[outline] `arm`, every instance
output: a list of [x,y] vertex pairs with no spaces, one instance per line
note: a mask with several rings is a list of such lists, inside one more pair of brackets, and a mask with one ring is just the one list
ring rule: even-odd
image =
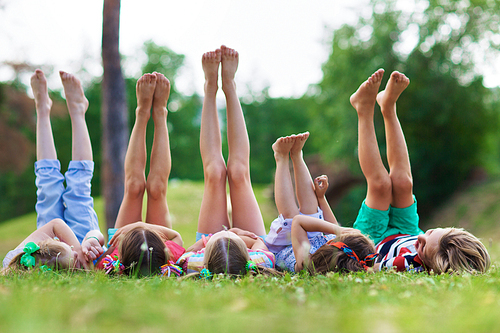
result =
[[255,239],[251,238],[247,236],[240,236],[240,237],[245,243],[247,247],[248,248],[252,250],[264,250],[268,251],[268,248],[262,239],[263,238],[258,237]]
[[180,233],[170,228],[158,225],[148,224],[149,227],[157,232],[163,237],[168,240],[172,241],[181,246],[183,246],[183,241],[181,236]]
[[318,204],[324,215],[324,220],[336,224],[338,224],[337,220],[325,196],[327,190],[329,185],[328,181],[328,177],[326,175],[322,175],[315,178],[314,182],[315,190],[316,195],[318,200]]
[[110,241],[110,245],[114,246],[118,246],[120,237],[125,234],[132,229],[137,227],[141,227],[148,228],[157,232],[164,238],[172,241],[181,246],[183,246],[182,236],[176,231],[166,227],[158,225],[148,223],[140,222],[136,222],[127,225],[118,229]]
[[323,232],[323,233],[339,235],[343,232],[352,232],[353,229],[340,227],[339,225],[335,224],[319,219],[303,215],[298,215],[294,217],[292,224],[291,233],[292,245],[296,261],[295,271],[299,271],[303,269],[304,265],[307,265],[307,261],[309,258],[309,253],[310,243],[306,232]]

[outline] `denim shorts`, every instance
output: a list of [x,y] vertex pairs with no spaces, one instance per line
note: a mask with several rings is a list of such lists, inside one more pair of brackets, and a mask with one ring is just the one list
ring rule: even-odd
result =
[[86,234],[92,230],[99,230],[98,218],[93,205],[93,199],[91,196],[91,180],[93,175],[94,165],[94,161],[71,161],[64,176],[60,173],[60,161],[46,159],[35,162],[35,169],[37,192],[37,202],[35,207],[37,214],[37,229],[56,218],[64,220],[74,233],[81,244]]

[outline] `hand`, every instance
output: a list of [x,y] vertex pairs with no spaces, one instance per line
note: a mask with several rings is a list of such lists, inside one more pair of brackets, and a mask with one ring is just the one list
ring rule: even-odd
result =
[[319,198],[324,197],[327,190],[329,186],[328,180],[328,176],[324,175],[323,175],[316,177],[314,181],[315,192],[317,197]]
[[75,264],[75,268],[78,269],[90,270],[92,267],[91,263],[88,262],[85,256],[82,251],[77,251],[78,255],[77,261]]
[[232,228],[227,231],[230,231],[238,235],[239,236],[245,236],[253,239],[257,239],[259,238],[255,233],[238,228]]
[[86,261],[90,262],[98,258],[104,251],[98,240],[95,237],[85,238],[81,245],[83,254],[84,254]]

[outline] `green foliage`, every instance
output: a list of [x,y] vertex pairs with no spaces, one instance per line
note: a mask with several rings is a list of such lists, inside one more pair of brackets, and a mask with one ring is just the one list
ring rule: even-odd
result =
[[[309,130],[310,118],[308,114],[308,108],[311,102],[306,99],[298,99],[270,98],[266,96],[264,100],[260,103],[256,101],[252,103],[241,105],[244,111],[245,119],[248,131],[251,149],[251,170],[252,182],[257,183],[272,183],[274,179],[275,162],[273,152],[271,147],[278,137],[304,132]],[[314,152],[309,144],[304,147],[305,154]]]
[[[399,10],[396,1],[376,1],[372,1],[373,15],[368,18],[361,18],[355,26],[345,25],[334,32],[332,42],[332,53],[323,67],[324,77],[318,86],[320,91],[316,98],[318,102],[314,112],[313,131],[319,135],[312,137],[313,143],[324,151],[329,160],[343,162],[360,175],[360,170],[357,164],[357,119],[355,111],[349,104],[349,97],[366,78],[379,68],[386,68],[386,73],[382,88],[393,69],[404,72],[412,81],[398,102],[398,113],[409,147],[416,194],[419,201],[419,211],[426,216],[464,182],[473,169],[487,165],[491,151],[487,138],[498,131],[498,109],[493,109],[487,104],[492,92],[481,85],[482,77],[476,72],[475,53],[479,44],[489,43],[490,48],[483,50],[486,55],[496,54],[500,46],[493,37],[498,31],[497,19],[500,9],[494,1],[476,1],[473,5],[463,1],[432,2],[427,8],[424,2],[417,2],[415,10],[410,13]],[[381,153],[385,156],[385,142],[382,117],[376,111],[375,123]],[[353,211],[350,207],[341,206],[337,208],[341,220],[352,220],[355,216],[343,215],[342,210]],[[417,39],[416,46],[409,53],[405,48],[411,34]],[[364,197],[360,193],[357,206]]]

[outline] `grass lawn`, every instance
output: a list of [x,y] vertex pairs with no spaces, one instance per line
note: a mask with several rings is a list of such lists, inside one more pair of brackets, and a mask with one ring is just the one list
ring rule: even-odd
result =
[[[83,273],[37,273],[20,276],[0,276],[0,332],[130,332],[200,331],[215,332],[324,332],[500,332],[500,271],[497,267],[500,252],[498,227],[492,227],[498,220],[499,209],[486,204],[485,211],[473,213],[468,205],[475,206],[474,201],[469,197],[458,204],[454,201],[457,211],[441,215],[451,216],[449,221],[440,220],[442,225],[449,225],[460,216],[466,216],[471,230],[485,239],[494,263],[489,273],[482,276],[459,276],[416,274],[387,272],[375,274],[330,275],[313,278],[305,275],[286,276],[280,279],[260,276],[237,279],[217,278],[213,281],[165,279],[156,277],[137,280],[123,277],[108,277],[101,272]],[[186,247],[194,241],[203,184],[182,181],[170,183],[168,200],[172,215],[174,228],[182,233]],[[0,224],[0,256],[13,248],[35,228],[35,215],[31,214]],[[267,187],[255,187],[257,195],[268,228],[276,213]],[[471,191],[471,196],[483,195],[489,197],[498,192],[498,184]],[[96,199],[96,209],[99,216],[103,216],[102,201]]]

